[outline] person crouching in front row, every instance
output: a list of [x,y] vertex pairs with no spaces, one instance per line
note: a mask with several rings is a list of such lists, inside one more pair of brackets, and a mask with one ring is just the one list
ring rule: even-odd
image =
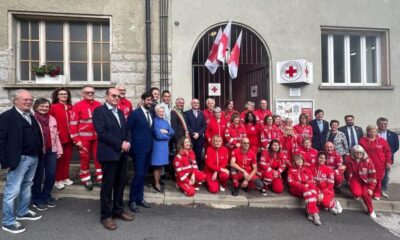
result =
[[175,157],[173,161],[173,165],[175,170],[176,183],[177,187],[183,191],[185,195],[191,197],[195,195],[197,189],[198,192],[199,186],[206,180],[206,176],[203,172],[198,170],[198,168],[194,151],[192,150],[190,138],[184,137],[179,140],[178,145],[178,153]]
[[230,163],[231,169],[231,175],[234,189],[233,187],[232,195],[237,196],[239,192],[239,186],[246,190],[255,186],[258,189],[262,189],[263,185],[262,181],[256,176],[257,170],[257,163],[256,154],[250,148],[250,142],[248,137],[241,138],[240,147],[233,150],[231,159]]

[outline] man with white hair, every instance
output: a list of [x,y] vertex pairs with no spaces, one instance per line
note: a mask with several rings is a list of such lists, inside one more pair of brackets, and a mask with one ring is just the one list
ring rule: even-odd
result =
[[204,115],[205,120],[208,125],[209,122],[211,117],[212,119],[213,115],[213,110],[215,106],[215,100],[212,98],[208,98],[206,101],[206,108],[203,113]]
[[[43,142],[41,130],[38,123],[33,116],[30,111],[33,101],[32,95],[26,90],[17,90],[13,101],[15,106],[0,115],[0,161],[2,169],[7,169],[6,183],[4,189],[2,209],[3,216],[2,221],[2,230],[15,234],[24,232],[26,229],[18,220],[37,220],[42,218],[42,216],[28,209],[31,198],[31,189],[39,158],[43,153]],[[17,206],[14,205],[17,201]]]

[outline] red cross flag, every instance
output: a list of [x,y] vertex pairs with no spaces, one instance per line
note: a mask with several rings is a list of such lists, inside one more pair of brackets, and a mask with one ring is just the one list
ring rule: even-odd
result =
[[231,27],[231,21],[229,21],[229,22],[226,27],[225,27],[220,41],[218,47],[218,55],[217,59],[223,63],[225,62],[226,52],[226,51],[228,47],[228,41],[230,37]]
[[277,62],[277,70],[276,68],[277,76],[277,82],[280,83],[313,83],[313,64],[309,62],[308,62],[304,59],[300,59],[296,60],[290,60],[281,62]]
[[219,64],[218,59],[217,61],[218,47],[219,43],[221,39],[222,34],[222,30],[220,27],[219,30],[217,34],[210,52],[208,57],[205,63],[205,65],[212,75],[217,71]]
[[208,91],[209,89],[208,94],[210,96],[221,96],[221,84],[219,83],[209,83],[208,86]]
[[241,31],[233,48],[231,52],[230,59],[229,57],[228,63],[229,69],[229,73],[232,79],[235,79],[237,76],[239,63],[240,53],[240,48],[242,35],[242,31]]

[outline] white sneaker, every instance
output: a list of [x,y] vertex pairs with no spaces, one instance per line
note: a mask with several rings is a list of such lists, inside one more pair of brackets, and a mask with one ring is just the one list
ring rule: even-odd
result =
[[221,192],[225,192],[226,189],[221,185],[220,186],[220,190]]
[[55,183],[55,187],[60,190],[66,187],[65,186],[65,185],[63,181],[56,181]]
[[370,214],[370,217],[374,219],[378,218],[377,217],[376,213],[374,212],[376,211],[372,211]]
[[386,192],[382,191],[381,195],[383,196],[381,197],[388,198],[389,198],[389,196]]
[[342,213],[343,210],[339,201],[337,199],[336,202],[335,207],[337,211],[337,213],[340,213],[338,214]]
[[337,215],[338,214],[338,210],[336,209],[336,205],[335,207],[329,209],[329,210],[332,214]]
[[199,191],[200,190],[199,187],[195,187],[195,189],[194,187],[195,191]]
[[73,184],[74,182],[68,178],[64,180],[63,183],[67,186],[69,186]]
[[380,201],[380,197],[373,197],[374,200],[379,201]]

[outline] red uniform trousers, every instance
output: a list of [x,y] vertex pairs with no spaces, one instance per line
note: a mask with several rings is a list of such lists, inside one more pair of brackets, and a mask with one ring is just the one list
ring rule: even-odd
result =
[[273,172],[271,171],[269,172],[265,171],[262,175],[264,184],[267,189],[269,185],[270,186],[272,191],[279,194],[280,193],[282,193],[284,189],[284,186],[282,178],[280,174],[276,177],[273,176]]
[[180,181],[178,177],[177,180],[177,184],[179,188],[183,191],[185,195],[190,197],[194,196],[196,192],[195,187],[199,185],[206,180],[206,175],[202,172],[198,170],[194,170],[188,177],[187,179],[190,179],[193,173],[195,176],[195,184],[193,185],[188,184],[188,182],[186,181]]
[[72,157],[73,145],[73,143],[72,142],[68,142],[63,144],[62,143],[63,152],[62,156],[57,160],[56,172],[55,179],[57,181],[61,181],[65,180],[69,178],[69,173],[70,161]]
[[324,195],[322,200],[323,201],[319,202],[320,206],[324,208],[329,209],[334,207],[336,203],[335,204],[334,197],[335,195],[334,190],[326,189],[321,190],[321,191],[323,194]]
[[373,209],[371,196],[368,193],[368,185],[365,183],[363,181],[360,177],[356,176],[353,176],[350,181],[349,186],[349,188],[353,196],[356,198],[362,197],[362,198],[364,202],[367,207],[369,213],[372,213]]
[[343,183],[344,177],[344,172],[340,170],[336,169],[338,170],[334,170],[334,186],[335,188],[339,186]]
[[[235,188],[239,187],[242,181],[244,181],[244,174],[241,172],[232,172],[231,176],[232,176],[233,187]],[[258,178],[256,177],[258,176],[254,175],[253,176],[249,182],[248,187],[250,188],[254,188],[255,184],[252,182],[254,181]]]
[[207,187],[210,193],[218,193],[220,184],[222,185],[222,187],[226,188],[228,180],[229,180],[229,174],[227,174],[223,172],[218,172],[217,179],[213,181],[212,179],[213,173],[207,173],[206,176]]
[[303,198],[306,204],[306,209],[308,214],[320,213],[319,212],[319,208],[318,210],[317,203],[318,191],[316,187],[312,185],[307,187],[306,188],[304,184],[300,185],[299,185],[292,187],[289,188],[289,192],[293,195],[300,198]]
[[96,177],[96,181],[100,183],[102,182],[102,169],[97,159],[97,144],[98,144],[97,140],[81,140],[82,144],[83,147],[79,150],[80,160],[80,178],[83,183],[87,182],[91,179],[90,174],[90,157],[92,156],[93,158],[96,171],[95,173]]

